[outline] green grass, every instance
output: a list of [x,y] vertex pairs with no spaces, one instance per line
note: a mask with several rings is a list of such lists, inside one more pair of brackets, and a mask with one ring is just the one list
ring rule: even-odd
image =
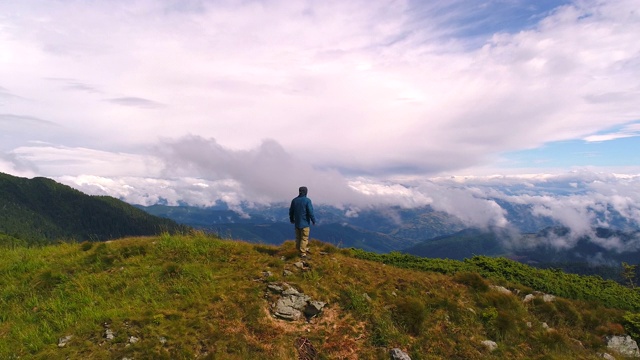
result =
[[[328,244],[312,241],[315,250],[310,269],[302,271],[294,267],[296,250],[292,241],[277,247],[224,240],[197,232],[192,234],[123,239],[106,243],[59,244],[41,247],[8,246],[2,249],[0,262],[0,359],[121,359],[125,357],[137,359],[291,359],[297,356],[294,342],[301,336],[307,337],[318,351],[320,359],[386,359],[390,348],[401,347],[414,359],[598,359],[597,352],[606,352],[601,336],[625,332],[623,323],[637,333],[637,316],[603,301],[561,298],[552,303],[521,301],[527,291],[539,289],[518,282],[507,272],[501,277],[487,276],[477,263],[436,262],[422,268],[406,269],[360,258],[377,255],[336,248]],[[313,298],[327,303],[326,311],[309,323],[303,321],[291,323],[274,319],[269,312],[269,303],[265,297],[267,281],[287,282]],[[524,290],[520,295],[506,295],[491,289],[493,283]],[[480,343],[488,338],[499,343],[498,350],[490,354]],[[433,271],[442,265],[459,267],[458,271]],[[58,338],[73,336],[66,346],[58,348]],[[510,267],[515,271],[522,277],[527,268]],[[555,329],[552,333],[542,327],[543,321]],[[110,341],[104,337],[107,329],[115,335]],[[573,348],[575,341],[583,343],[583,348]],[[273,274],[265,280],[263,271],[269,271]],[[282,275],[284,269],[294,272],[289,276]],[[403,258],[392,253],[389,258]]]

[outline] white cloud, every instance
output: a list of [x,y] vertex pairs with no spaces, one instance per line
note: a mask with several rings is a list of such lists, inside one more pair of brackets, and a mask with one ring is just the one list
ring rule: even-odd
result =
[[[502,152],[534,147],[550,141],[584,137],[604,129],[636,119],[640,92],[635,79],[639,69],[640,44],[635,39],[640,30],[635,1],[598,2],[582,1],[556,9],[531,28],[493,34],[480,49],[460,35],[462,19],[469,19],[473,11],[475,30],[482,22],[477,8],[465,2],[446,7],[401,1],[253,2],[197,2],[187,5],[170,1],[88,2],[5,1],[0,7],[4,26],[0,28],[0,75],[4,92],[19,95],[23,100],[12,100],[6,112],[54,122],[67,129],[66,137],[55,138],[63,146],[116,150],[194,134],[213,139],[231,149],[249,149],[270,138],[317,166],[337,168],[365,174],[399,172],[434,174],[486,163]],[[23,142],[31,140],[29,132],[15,133]]]

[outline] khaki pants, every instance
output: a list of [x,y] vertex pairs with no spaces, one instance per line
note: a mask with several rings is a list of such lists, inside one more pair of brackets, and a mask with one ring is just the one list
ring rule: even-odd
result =
[[296,248],[300,253],[301,254],[306,254],[309,249],[308,248],[308,243],[310,230],[309,226],[304,228],[295,228],[296,238]]

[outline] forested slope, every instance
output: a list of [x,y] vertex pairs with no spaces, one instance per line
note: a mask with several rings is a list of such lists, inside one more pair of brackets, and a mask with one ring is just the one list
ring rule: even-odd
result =
[[108,196],[90,196],[72,188],[49,179],[39,177],[31,179],[16,177],[0,172],[0,241],[16,241],[30,243],[47,242],[55,240],[98,241],[119,238],[127,236],[152,235],[166,231],[171,232],[188,230],[185,226],[179,225],[172,220],[156,217],[119,200]]

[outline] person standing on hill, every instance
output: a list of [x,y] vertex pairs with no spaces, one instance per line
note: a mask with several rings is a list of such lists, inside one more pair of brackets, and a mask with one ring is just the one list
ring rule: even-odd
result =
[[315,225],[316,221],[313,210],[312,201],[307,196],[308,191],[307,187],[303,186],[299,188],[299,195],[291,201],[289,213],[290,222],[295,225],[296,247],[301,257],[305,258],[309,252],[308,244],[310,229],[310,224]]

